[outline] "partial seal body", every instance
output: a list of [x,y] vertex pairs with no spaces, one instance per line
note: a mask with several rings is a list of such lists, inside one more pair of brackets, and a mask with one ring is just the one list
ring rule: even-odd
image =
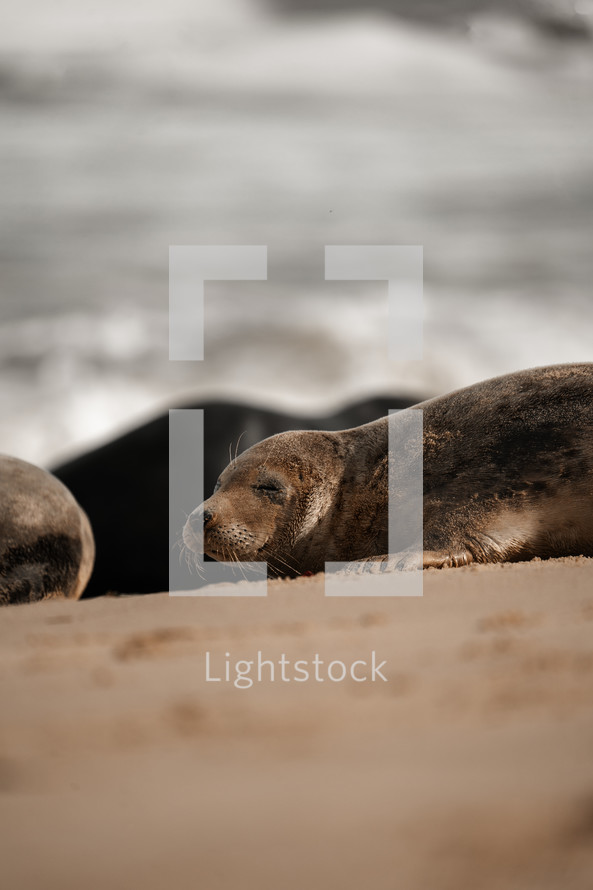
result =
[[[101,595],[108,591],[144,593],[168,589],[169,567],[167,548],[163,543],[169,535],[169,548],[176,548],[184,517],[180,509],[173,530],[169,533],[169,416],[167,412],[109,442],[54,469],[54,473],[68,488],[90,517],[98,555],[84,597]],[[367,423],[387,412],[389,408],[403,408],[411,405],[414,400],[381,396],[345,406],[335,413],[324,417],[284,414],[245,403],[217,402],[182,403],[179,408],[204,410],[204,491],[211,492],[228,459],[229,445],[240,441],[245,448],[284,430],[330,429],[337,430]]]
[[[581,554],[593,556],[593,363],[537,368],[492,379],[407,409],[423,409],[424,568]],[[202,528],[204,552],[220,560],[267,561],[271,573],[290,576],[323,570],[325,561],[351,562],[355,560],[405,567],[405,553],[388,555],[388,417],[342,432],[289,432],[274,436],[249,449],[223,471],[213,496],[191,514],[183,532],[186,547],[198,553]],[[396,474],[404,474],[413,454],[395,455]]]
[[91,574],[95,551],[92,531],[87,517],[66,487],[56,478],[40,468],[13,457],[0,455],[0,604],[29,602],[59,596],[77,599],[82,593]]

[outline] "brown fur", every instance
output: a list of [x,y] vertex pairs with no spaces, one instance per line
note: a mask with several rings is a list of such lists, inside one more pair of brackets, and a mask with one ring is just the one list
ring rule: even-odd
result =
[[0,489],[2,504],[0,519],[0,604],[28,602],[58,596],[76,599],[81,595],[91,574],[94,558],[94,540],[88,519],[66,487],[53,476],[40,468],[15,458],[0,455]]
[[[443,566],[579,554],[593,556],[593,364],[575,364],[527,370],[486,381],[413,407],[424,411],[424,566]],[[326,561],[348,562],[365,559],[384,564],[402,564],[401,554],[387,556],[388,508],[387,481],[388,418],[383,418],[364,426],[339,432],[287,432],[269,438],[245,452],[223,471],[216,492],[188,518],[183,539],[190,551],[198,549],[194,529],[204,521],[204,552],[220,560],[267,561],[273,574],[292,575],[322,570]],[[405,473],[405,460],[401,461],[397,472]]]

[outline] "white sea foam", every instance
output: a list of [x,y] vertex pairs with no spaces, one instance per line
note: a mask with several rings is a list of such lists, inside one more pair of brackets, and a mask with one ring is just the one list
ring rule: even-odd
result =
[[[472,43],[364,12],[313,20],[286,21],[245,0],[221,0],[216,4],[107,1],[95,13],[83,3],[23,0],[4,17],[0,38],[1,157],[3,162],[0,234],[3,286],[0,334],[0,449],[42,463],[75,452],[185,397],[229,396],[297,411],[327,411],[340,402],[379,392],[431,395],[520,367],[593,358],[592,252],[593,196],[591,54],[587,44],[562,52],[532,32],[528,46],[538,40],[537,68],[530,48],[521,67],[507,64],[488,42],[492,27],[483,21]],[[424,244],[426,309],[424,361],[403,365],[386,360],[386,286],[323,283],[323,246],[347,244]],[[167,356],[167,252],[169,244],[269,244],[269,282],[207,285],[205,363],[170,363]]]

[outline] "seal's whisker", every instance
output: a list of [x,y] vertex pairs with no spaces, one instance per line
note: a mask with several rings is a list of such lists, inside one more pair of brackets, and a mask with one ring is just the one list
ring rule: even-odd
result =
[[276,573],[280,575],[281,571],[278,566],[274,564],[275,559],[281,564],[282,564],[292,572],[299,574],[297,567],[284,558],[287,555],[277,551],[273,554],[265,548],[262,548],[262,553],[266,556],[266,560],[269,566],[271,566]]
[[192,552],[189,547],[185,544],[182,539],[176,541],[174,546],[179,547],[179,564],[185,563],[189,573],[192,574],[196,573],[201,580],[206,580],[204,571],[201,564],[197,553]]
[[266,557],[266,561],[268,573],[269,575],[270,573],[275,577],[280,577],[280,572],[274,563],[273,555],[264,553]]
[[230,562],[231,568],[234,576],[238,574],[237,570],[242,573],[242,567],[240,561],[235,553],[229,547],[226,552],[225,561]]
[[272,554],[267,554],[266,562],[274,571],[278,576],[287,574],[286,568],[292,573],[295,570],[290,566],[276,554],[272,556]]
[[183,545],[180,550],[179,557],[179,564],[181,565],[182,561],[184,561],[191,574],[193,566],[193,554],[187,546]]
[[200,562],[196,554],[194,554],[193,564],[197,575],[202,581],[207,581],[206,577],[205,568],[202,562]]
[[295,561],[291,560],[291,556],[283,550],[279,550],[276,554],[276,558],[280,559],[289,569],[297,574],[300,574],[299,567]]
[[247,576],[245,570],[243,562],[241,561],[236,557],[238,567],[244,580],[247,580]]
[[176,539],[171,548],[178,548],[183,549],[184,545],[185,546],[183,538],[183,527],[177,534]]
[[247,430],[243,430],[245,431],[242,431],[237,440],[235,451],[234,464],[237,464],[236,463],[238,452],[239,445],[242,437],[246,434]]

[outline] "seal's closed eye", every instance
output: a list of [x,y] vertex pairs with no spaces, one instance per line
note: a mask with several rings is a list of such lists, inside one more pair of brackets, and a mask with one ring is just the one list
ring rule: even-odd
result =
[[278,481],[274,479],[266,479],[255,482],[252,489],[257,493],[266,496],[276,503],[282,500],[285,494],[285,487]]

